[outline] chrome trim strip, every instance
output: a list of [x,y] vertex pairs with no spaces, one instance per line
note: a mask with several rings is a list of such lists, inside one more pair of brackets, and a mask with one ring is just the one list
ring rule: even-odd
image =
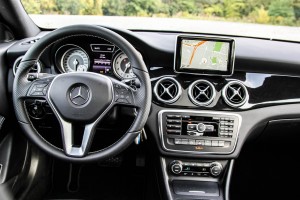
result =
[[61,129],[63,138],[63,142],[65,153],[69,156],[78,157],[82,157],[88,153],[87,151],[86,153],[87,148],[89,145],[90,140],[93,136],[96,126],[98,123],[106,114],[111,108],[114,104],[115,100],[113,85],[112,80],[107,77],[103,75],[91,72],[76,72],[79,73],[85,73],[83,74],[92,73],[94,76],[95,74],[104,78],[110,81],[112,90],[113,97],[111,102],[110,104],[100,116],[93,122],[89,124],[85,125],[85,127],[81,145],[80,147],[73,147],[73,135],[72,131],[73,131],[72,123],[65,121],[58,112],[51,100],[50,95],[50,91],[53,84],[52,84],[55,80],[57,77],[61,76],[70,75],[69,73],[61,74],[56,76],[52,81],[49,87],[47,94],[47,99],[49,103],[49,104],[57,118],[61,126]]
[[234,164],[234,159],[233,159],[228,162],[230,162],[229,164],[227,176],[225,178],[225,191],[224,189],[225,196],[224,194],[225,200],[230,200],[229,196],[230,184],[233,170]]
[[[166,77],[159,79],[156,83],[153,89],[154,93],[154,94],[158,100],[162,102],[167,104],[171,104],[177,101],[182,94],[182,91],[181,86],[177,80],[171,77]],[[158,85],[163,81],[166,81],[164,80],[169,80],[175,84],[178,89],[178,93],[177,94],[173,99],[169,100],[165,100],[160,97],[157,92]]]
[[[210,82],[206,80],[201,79],[201,80],[194,81],[189,87],[188,90],[188,94],[189,98],[195,105],[202,106],[206,106],[212,103],[216,96],[216,91],[214,85]],[[202,103],[196,100],[193,96],[192,91],[194,88],[196,84],[198,84],[199,83],[205,83],[209,85],[212,89],[212,95],[210,99],[205,102]]]
[[[188,153],[204,155],[207,154],[229,154],[233,153],[236,147],[238,139],[240,129],[242,121],[242,117],[238,114],[226,112],[205,111],[187,110],[177,109],[179,110],[173,109],[175,110],[162,110],[158,113],[158,117],[159,131],[161,141],[163,149],[170,152]],[[228,152],[208,152],[188,151],[180,150],[168,149],[165,145],[163,135],[162,116],[164,112],[175,113],[180,113],[202,114],[206,114],[223,115],[234,116],[238,118],[238,124],[237,131],[235,139],[232,150]]]
[[166,191],[166,195],[168,199],[169,200],[173,200],[171,190],[170,192],[169,177],[167,171],[167,166],[165,158],[161,157],[160,158],[160,162],[161,166],[160,164],[161,167],[160,167],[162,171],[163,181]]

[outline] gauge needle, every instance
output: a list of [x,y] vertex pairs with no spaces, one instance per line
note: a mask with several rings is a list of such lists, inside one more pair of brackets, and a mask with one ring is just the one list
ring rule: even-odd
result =
[[73,63],[75,72],[77,69],[76,69],[78,64],[79,64],[78,60],[76,58]]
[[125,65],[125,70],[124,71],[126,74],[127,69],[130,68],[131,64],[130,66],[130,62],[129,62]]

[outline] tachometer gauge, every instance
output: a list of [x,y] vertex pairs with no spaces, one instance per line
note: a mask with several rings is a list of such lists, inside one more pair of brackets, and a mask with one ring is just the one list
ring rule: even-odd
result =
[[73,49],[69,49],[62,57],[61,66],[62,66],[64,71],[67,72],[74,72],[78,71],[83,72],[87,71],[89,67],[89,58],[87,54],[82,50],[78,48],[71,48]]
[[131,66],[131,64],[127,56],[127,55],[122,52],[121,52],[114,58],[113,67],[114,74],[119,78],[122,79],[130,79],[136,77],[133,72]]

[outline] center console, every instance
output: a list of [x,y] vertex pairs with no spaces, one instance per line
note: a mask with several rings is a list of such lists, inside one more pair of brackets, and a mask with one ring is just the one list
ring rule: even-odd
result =
[[[240,115],[227,112],[204,111],[188,110],[179,110],[173,109],[171,110],[161,110],[158,114],[158,119],[160,139],[162,147],[166,152],[172,152],[173,154],[180,153],[181,157],[161,157],[161,166],[166,188],[168,195],[167,199],[199,199],[222,200],[227,199],[225,189],[227,180],[229,180],[230,166],[233,161],[218,159],[219,160],[211,159],[201,159],[201,155],[221,155],[230,154],[234,151],[237,141],[242,119]],[[187,154],[190,159],[181,155]]]
[[[246,87],[238,81],[232,81],[231,85],[227,85],[223,83],[219,85],[212,81],[203,80],[203,76],[209,75],[210,79],[216,75],[216,80],[224,80],[221,77],[231,76],[234,71],[234,53],[235,41],[230,38],[208,37],[192,35],[178,35],[176,40],[174,60],[174,70],[175,74],[182,74],[185,79],[181,79],[177,77],[182,82],[180,83],[173,77],[169,78],[165,77],[156,82],[154,89],[154,94],[158,101],[170,108],[158,111],[158,124],[159,140],[164,157],[160,157],[160,161],[166,194],[166,199],[187,200],[195,199],[208,200],[228,200],[228,188],[231,170],[233,165],[234,160],[228,160],[229,155],[233,153],[236,147],[239,133],[242,122],[241,115],[230,112],[216,111],[208,110],[211,109],[221,110],[217,105],[219,97],[222,96],[227,104],[232,107],[239,107],[245,104],[248,100],[248,93]],[[193,82],[188,78],[192,75],[199,75],[199,79]],[[188,108],[195,108],[196,110],[184,109],[186,110],[176,109],[176,106]],[[206,107],[204,112],[200,107]]]

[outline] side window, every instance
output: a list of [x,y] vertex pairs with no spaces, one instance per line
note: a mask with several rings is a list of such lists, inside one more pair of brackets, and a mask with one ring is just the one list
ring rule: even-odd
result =
[[0,24],[0,43],[5,43],[13,40],[14,38],[14,37],[10,29],[5,25],[1,23]]

